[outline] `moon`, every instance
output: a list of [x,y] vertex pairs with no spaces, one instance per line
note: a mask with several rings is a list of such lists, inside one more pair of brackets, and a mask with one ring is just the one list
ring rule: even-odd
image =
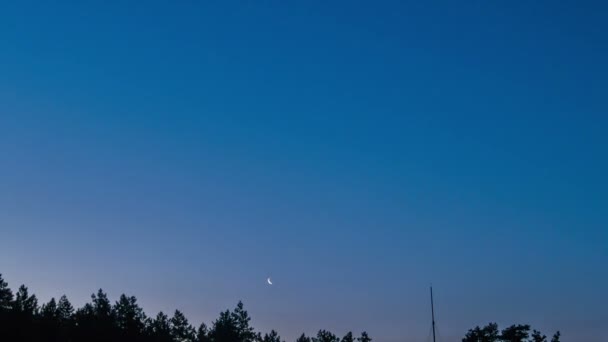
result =
[[273,285],[272,281],[271,281],[270,277],[266,279],[268,280],[267,281],[268,285]]

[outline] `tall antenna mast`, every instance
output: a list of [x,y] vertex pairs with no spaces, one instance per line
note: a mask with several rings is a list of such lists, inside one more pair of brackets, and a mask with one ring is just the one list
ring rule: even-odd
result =
[[436,342],[435,331],[435,324],[434,311],[433,294],[433,290],[431,285],[430,290],[431,300],[432,318],[432,324],[433,338],[433,342]]

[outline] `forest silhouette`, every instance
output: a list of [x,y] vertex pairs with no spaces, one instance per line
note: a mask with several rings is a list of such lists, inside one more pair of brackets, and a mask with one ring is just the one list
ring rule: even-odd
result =
[[[160,311],[154,318],[147,316],[137,302],[136,297],[122,294],[113,305],[104,291],[99,289],[96,294],[91,294],[91,302],[76,310],[64,294],[59,300],[52,299],[39,307],[37,297],[29,292],[25,285],[21,285],[14,295],[0,273],[0,341],[21,342],[185,342],[285,342],[275,330],[263,334],[256,331],[250,324],[251,319],[240,300],[234,309],[221,312],[216,320],[209,326],[202,322],[196,330],[180,310],[176,310],[171,317]],[[477,327],[468,331],[462,342],[547,342],[547,337],[536,330],[530,331],[530,325],[512,325],[499,332],[497,324],[491,323],[482,328]],[[357,338],[350,331],[341,338],[330,331],[321,329],[315,336],[310,337],[302,334],[295,342],[372,342],[370,336],[364,331]],[[560,333],[556,332],[550,342],[560,342]]]

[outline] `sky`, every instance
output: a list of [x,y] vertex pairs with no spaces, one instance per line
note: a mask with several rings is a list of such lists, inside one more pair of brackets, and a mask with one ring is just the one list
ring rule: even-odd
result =
[[526,322],[548,334],[561,330],[564,341],[604,342],[608,315],[608,209],[608,87],[608,6],[602,2],[557,1],[261,1],[21,1],[0,3],[0,272],[14,290],[23,282],[43,301],[66,294],[75,305],[83,305],[100,286],[115,301],[122,292],[135,296],[149,315],[181,309],[194,325],[212,320],[242,299],[258,331],[276,330],[288,341],[326,328],[340,335],[367,330],[376,342],[429,340],[430,324],[429,285],[434,285],[438,341],[457,341],[472,327],[496,320],[501,326]]

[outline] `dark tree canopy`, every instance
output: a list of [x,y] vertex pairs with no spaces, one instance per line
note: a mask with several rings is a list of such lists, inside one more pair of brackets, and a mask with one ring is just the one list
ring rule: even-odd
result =
[[[196,330],[181,311],[176,310],[171,318],[161,311],[153,318],[148,318],[134,296],[120,295],[113,306],[106,293],[101,289],[91,295],[91,301],[76,310],[64,294],[58,301],[54,297],[39,307],[37,297],[29,292],[28,288],[22,284],[14,294],[0,273],[0,341],[21,342],[218,342],[284,342],[275,330],[265,333],[257,332],[251,324],[251,318],[240,300],[232,311],[228,310],[221,312],[216,320],[209,326],[202,322]],[[496,323],[490,323],[483,327],[478,326],[468,331],[462,341],[467,342],[547,342],[547,336],[527,325],[517,324],[509,326],[500,331]],[[329,331],[321,329],[312,339],[303,333],[294,342],[373,342],[365,330],[356,339],[350,330],[341,338]],[[550,342],[560,342],[561,335],[559,331],[552,336]]]
[[197,331],[197,342],[211,342],[211,340],[209,336],[209,331],[205,323],[201,323]]
[[[472,329],[470,329],[462,340],[464,342],[547,342],[547,337],[537,330],[533,330],[530,335],[531,326],[527,325],[523,325],[519,324],[510,326],[504,329],[499,333],[498,325],[495,323],[490,323],[482,328],[478,326]],[[557,340],[551,342],[559,342],[559,332],[556,332]]]
[[25,285],[21,285],[18,290],[13,305],[13,310],[19,313],[32,316],[37,313],[38,309],[38,303],[37,299],[35,295],[29,295],[28,289]]
[[113,308],[115,324],[119,331],[120,339],[124,341],[136,341],[141,340],[146,328],[146,317],[142,309],[138,306],[135,296],[128,297],[123,294],[116,303]]
[[468,332],[465,336],[462,341],[465,342],[494,342],[499,341],[500,333],[499,335],[498,325],[495,323],[490,323],[482,328],[478,326],[468,331]]
[[339,342],[339,338],[337,336],[330,332],[326,330],[319,330],[316,337],[314,339],[313,337],[313,342]]
[[171,334],[174,340],[182,342],[194,342],[196,337],[195,329],[191,326],[187,319],[181,311],[176,310],[173,316],[170,321],[171,330]]
[[57,304],[54,298],[50,298],[52,299],[47,304],[43,304],[40,311],[40,315],[43,320],[56,321],[58,320],[57,313],[58,315],[57,308]]
[[543,335],[540,331],[535,330],[532,332],[531,339],[532,337],[532,342],[547,342],[546,335]]
[[341,340],[341,342],[354,342],[354,338],[352,332],[349,331]]
[[13,294],[11,290],[8,286],[7,281],[6,283],[2,277],[2,274],[0,274],[0,312],[5,312],[10,310],[12,306],[13,296]]
[[97,295],[93,294],[91,295],[92,301],[93,314],[97,319],[102,320],[111,320],[113,315],[112,306],[108,298],[106,293],[104,293],[102,289],[98,289]]
[[530,325],[513,325],[504,329],[501,334],[501,339],[506,342],[524,342],[529,337]]
[[371,342],[372,340],[369,336],[367,332],[364,331],[360,334],[362,335],[358,338],[357,339],[358,342]]
[[74,313],[74,309],[73,307],[65,295],[63,295],[60,299],[57,305],[57,314],[59,321],[64,323],[72,321]]
[[311,342],[311,338],[306,336],[304,333],[299,337],[297,338],[296,342]]
[[[0,341],[23,342],[194,342],[284,342],[275,329],[265,334],[256,331],[251,325],[251,319],[242,302],[238,302],[234,310],[221,312],[218,319],[209,327],[202,322],[196,330],[181,311],[176,310],[171,319],[161,311],[153,318],[148,318],[134,296],[121,295],[113,306],[106,293],[101,289],[91,295],[91,300],[76,311],[64,294],[58,301],[53,298],[39,308],[36,296],[30,294],[27,287],[21,286],[15,295],[0,274]],[[311,339],[305,337],[298,342],[311,342]]]
[[147,335],[151,337],[150,340],[153,342],[172,342],[171,325],[168,316],[162,312],[159,312],[156,317],[156,318],[148,322]]
[[275,330],[270,330],[272,331],[268,334],[265,334],[263,338],[262,337],[262,342],[283,342],[278,334]]
[[213,322],[213,326],[209,334],[212,341],[231,342],[240,342],[239,330],[233,316],[231,314],[227,309],[226,311],[222,312],[217,320]]
[[248,314],[244,307],[243,303],[240,300],[237,305],[237,306],[231,314],[232,318],[236,325],[237,333],[239,337],[239,341],[246,342],[253,342],[256,337],[253,327],[250,326],[250,321],[251,319]]

